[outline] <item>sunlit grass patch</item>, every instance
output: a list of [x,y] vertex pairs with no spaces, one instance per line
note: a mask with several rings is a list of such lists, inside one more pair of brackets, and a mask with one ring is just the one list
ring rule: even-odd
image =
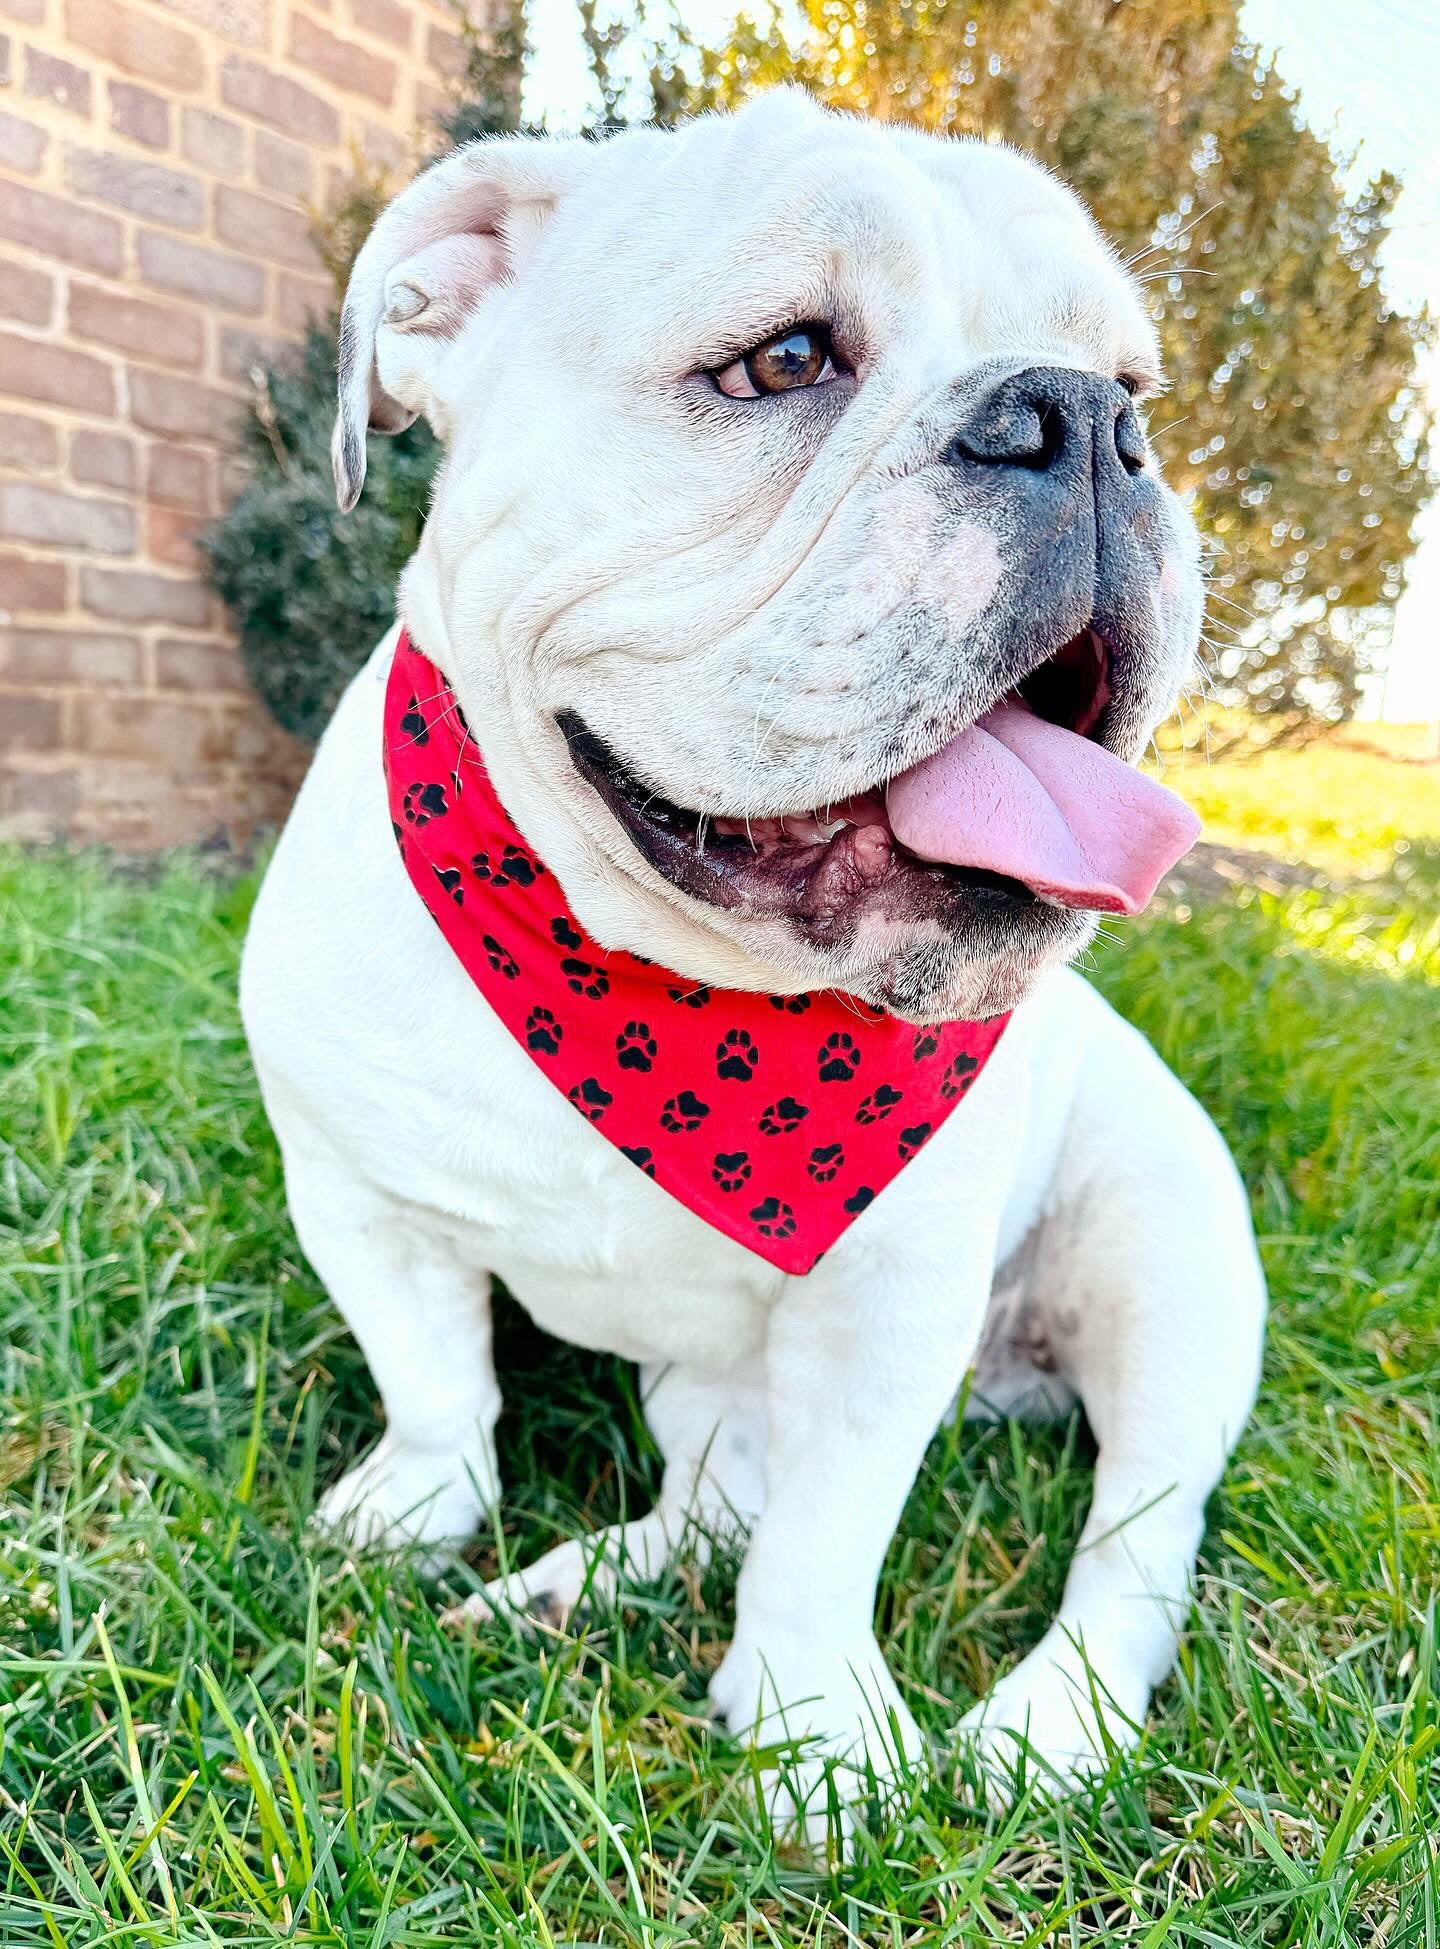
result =
[[1234,758],[1208,765],[1202,745],[1167,752],[1160,775],[1190,802],[1205,822],[1205,837],[1214,843],[1260,849],[1288,862],[1303,862],[1339,881],[1388,875],[1428,898],[1433,908],[1440,883],[1440,760],[1430,727],[1353,726],[1300,749],[1280,748],[1257,758]]

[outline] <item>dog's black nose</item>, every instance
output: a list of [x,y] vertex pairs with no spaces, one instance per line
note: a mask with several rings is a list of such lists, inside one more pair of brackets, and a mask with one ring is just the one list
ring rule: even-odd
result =
[[1040,474],[1058,471],[1094,472],[1097,479],[1116,468],[1131,476],[1143,471],[1146,455],[1144,436],[1129,395],[1120,382],[1069,368],[1033,367],[1007,378],[986,395],[954,434],[943,457],[951,465],[1017,468]]

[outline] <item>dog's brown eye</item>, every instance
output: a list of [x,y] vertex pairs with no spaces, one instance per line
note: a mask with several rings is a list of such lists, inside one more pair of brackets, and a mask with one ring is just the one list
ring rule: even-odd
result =
[[712,375],[719,390],[730,397],[746,399],[823,384],[836,377],[829,334],[819,326],[800,326],[774,336]]

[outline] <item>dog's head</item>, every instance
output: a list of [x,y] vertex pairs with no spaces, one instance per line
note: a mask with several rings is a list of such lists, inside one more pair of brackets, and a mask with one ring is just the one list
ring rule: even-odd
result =
[[1133,399],[1159,382],[1155,333],[1134,286],[1078,201],[1042,169],[1008,149],[855,121],[786,91],[669,134],[640,128],[600,142],[512,138],[473,143],[427,171],[383,213],[358,259],[343,315],[335,463],[342,507],[361,491],[366,425],[394,430],[423,413],[448,446],[422,543],[402,582],[401,610],[420,645],[448,674],[508,810],[552,865],[580,919],[604,945],[642,951],[701,981],[778,990],[837,986],[918,1021],[999,1011],[1090,937],[1093,907],[1127,907],[1146,870],[1149,786],[1105,754],[1133,762],[1174,700],[1198,641],[1202,591],[1194,527],[1159,477]]

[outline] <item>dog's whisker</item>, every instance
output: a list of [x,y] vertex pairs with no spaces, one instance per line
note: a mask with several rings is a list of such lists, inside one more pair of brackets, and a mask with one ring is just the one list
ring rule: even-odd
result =
[[[428,738],[430,731],[445,722],[448,717],[459,709],[458,703],[452,696],[452,701],[442,713],[428,724],[423,729],[401,743],[390,747],[393,754],[413,748]],[[433,702],[447,693],[443,690],[425,702]]]
[[464,726],[463,734],[456,762],[456,766],[454,775],[457,795],[463,793],[464,783],[460,775],[460,769],[464,762],[466,748],[471,736],[468,721]]

